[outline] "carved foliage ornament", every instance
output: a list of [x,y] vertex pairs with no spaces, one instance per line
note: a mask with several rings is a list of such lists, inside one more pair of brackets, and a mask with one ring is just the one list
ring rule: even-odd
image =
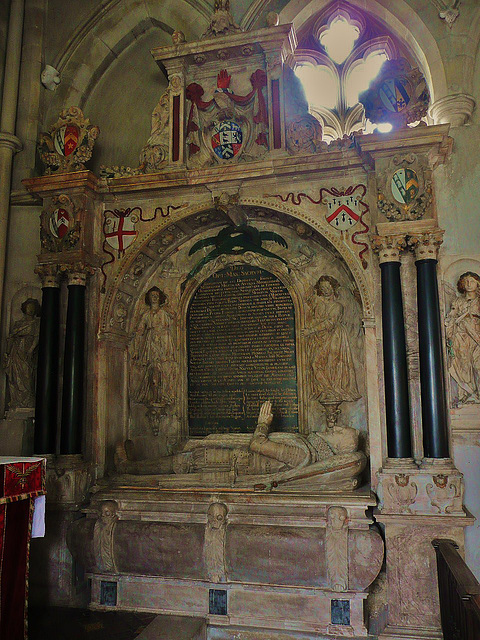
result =
[[77,107],[73,106],[62,111],[56,123],[45,133],[39,134],[38,149],[41,160],[46,166],[46,174],[71,172],[85,169],[85,164],[91,157],[95,141],[101,131],[98,126],[91,125],[89,120],[84,117],[83,112]]
[[78,219],[79,213],[74,203],[67,195],[62,194],[53,197],[52,202],[41,214],[40,235],[42,249],[47,252],[60,252],[75,248],[80,239],[81,225]]
[[366,117],[374,124],[383,123],[390,123],[396,128],[406,127],[407,124],[414,123],[426,116],[430,100],[430,94],[424,77],[418,68],[413,69],[406,59],[401,58],[396,60],[385,60],[377,77],[372,83],[368,90],[360,94],[359,102],[364,105]]

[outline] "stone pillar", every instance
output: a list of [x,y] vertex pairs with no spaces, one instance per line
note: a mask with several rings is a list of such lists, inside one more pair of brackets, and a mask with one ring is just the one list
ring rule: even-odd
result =
[[21,55],[24,11],[24,0],[11,0],[5,64],[5,73],[1,108],[0,131],[0,309],[2,308],[3,288],[6,258],[6,251],[10,198],[12,166],[14,153],[20,151],[22,147],[21,141],[14,135],[15,131],[18,91]]
[[60,298],[58,270],[56,265],[40,265],[36,270],[42,281],[42,302],[38,354],[36,395],[35,416],[34,449],[35,454],[52,454],[56,453],[58,386],[59,343],[60,307]]
[[379,257],[381,272],[383,341],[385,396],[385,406],[387,433],[387,443],[388,457],[394,459],[411,458],[412,453],[409,402],[408,379],[404,314],[403,309],[400,270],[400,251],[406,247],[406,240],[404,235],[396,236],[376,236],[373,240],[373,247]]
[[86,271],[68,268],[68,299],[65,342],[62,407],[60,454],[82,454],[83,421],[84,361],[85,327],[85,305]]
[[449,458],[449,452],[445,380],[443,352],[443,344],[437,276],[437,252],[443,236],[442,231],[410,235],[409,244],[414,248],[417,272],[417,286],[420,374],[424,458]]

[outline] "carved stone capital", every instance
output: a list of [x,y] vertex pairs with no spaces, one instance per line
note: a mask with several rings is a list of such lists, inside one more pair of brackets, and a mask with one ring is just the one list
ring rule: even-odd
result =
[[59,265],[60,270],[67,275],[67,279],[68,285],[73,285],[86,286],[87,277],[93,274],[95,271],[93,267],[89,265],[82,262],[76,262],[78,263],[64,264]]
[[64,509],[68,510],[75,509],[86,500],[91,487],[95,479],[95,469],[92,463],[84,462],[80,455],[65,455],[63,456],[47,456],[47,470],[46,483],[48,498],[48,502],[52,507]]
[[0,132],[0,148],[6,148],[11,149],[12,153],[16,153],[22,150],[23,145],[20,139],[13,134],[4,132]]
[[407,248],[407,236],[404,234],[397,234],[395,235],[385,235],[387,236],[373,235],[371,238],[371,245],[373,252],[377,254],[379,259],[380,264],[387,262],[400,262],[400,253]]
[[437,230],[437,231],[415,234],[408,236],[408,245],[414,252],[416,261],[420,260],[429,259],[437,260],[438,250],[443,241],[444,230]]
[[444,124],[449,123],[453,127],[461,126],[467,123],[470,119],[476,104],[474,99],[471,95],[465,94],[456,94],[443,97],[436,101],[430,106],[429,113],[435,124]]
[[57,264],[39,264],[34,270],[36,274],[41,278],[42,288],[58,288],[60,285],[60,274],[59,269]]

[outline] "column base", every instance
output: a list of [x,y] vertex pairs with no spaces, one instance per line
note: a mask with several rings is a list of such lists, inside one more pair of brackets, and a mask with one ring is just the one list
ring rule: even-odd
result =
[[443,632],[439,629],[429,629],[392,625],[388,625],[382,633],[378,636],[378,640],[443,640]]

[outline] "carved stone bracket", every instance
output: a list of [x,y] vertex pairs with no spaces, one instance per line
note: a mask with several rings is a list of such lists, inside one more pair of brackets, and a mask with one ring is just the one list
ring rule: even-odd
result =
[[450,0],[449,2],[445,0],[430,0],[435,7],[438,11],[439,18],[445,21],[449,28],[451,28],[458,17],[460,13],[458,7],[460,3],[460,0]]
[[443,241],[444,231],[439,229],[434,231],[409,235],[407,241],[408,246],[414,251],[416,260],[433,259],[437,259],[438,254],[438,250]]
[[380,264],[387,262],[396,262],[400,261],[400,253],[407,248],[407,236],[404,234],[398,234],[394,235],[385,235],[387,236],[373,235],[371,238],[371,243],[372,249],[378,256]]
[[404,473],[394,469],[385,469],[379,474],[381,482],[382,504],[381,509],[382,513],[391,514],[438,515],[442,514],[453,515],[464,515],[463,504],[464,483],[462,474],[455,469],[451,461],[439,460],[437,464],[427,465],[423,468],[409,469]]
[[433,119],[435,124],[444,124],[449,123],[452,127],[456,127],[464,125],[470,120],[476,104],[475,100],[470,94],[456,94],[443,97],[433,103],[429,110],[429,116]]

